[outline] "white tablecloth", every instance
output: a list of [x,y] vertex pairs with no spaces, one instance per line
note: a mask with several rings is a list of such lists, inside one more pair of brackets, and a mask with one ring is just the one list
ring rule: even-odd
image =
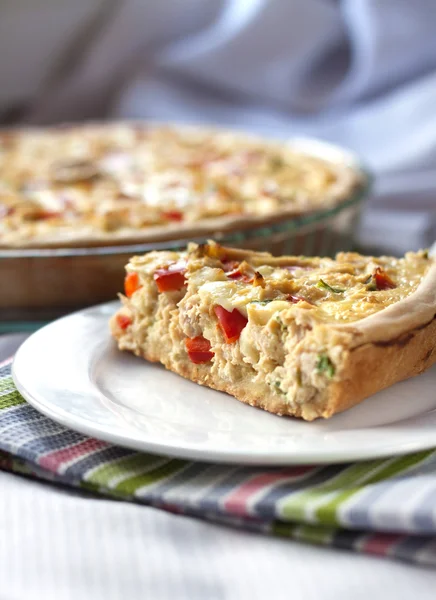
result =
[[358,555],[343,551],[313,547],[290,541],[243,532],[165,513],[159,510],[127,503],[85,497],[6,473],[0,473],[0,600],[145,600],[254,600],[263,598],[306,600],[378,600],[435,599],[436,573],[426,569],[388,560]]

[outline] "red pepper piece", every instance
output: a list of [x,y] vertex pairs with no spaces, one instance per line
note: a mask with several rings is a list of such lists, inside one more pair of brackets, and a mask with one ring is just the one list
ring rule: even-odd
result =
[[235,280],[240,280],[246,283],[252,283],[254,278],[247,273],[242,272],[238,269],[233,270],[235,271],[231,271],[227,273],[227,277],[230,279]]
[[234,280],[241,280],[247,283],[253,283],[253,276],[247,272],[241,271],[240,266],[240,262],[232,260],[227,260],[223,259],[222,262],[223,266],[223,270],[225,271],[228,278]]
[[0,218],[6,217],[12,215],[15,211],[15,209],[16,208],[7,206],[1,203],[0,204]]
[[214,310],[219,322],[219,325],[224,335],[226,343],[232,343],[238,340],[242,331],[249,320],[236,309],[234,309],[231,313],[219,305],[215,305]]
[[183,221],[184,217],[182,211],[173,210],[171,211],[166,211],[162,213],[162,217],[170,221],[180,222]]
[[185,346],[189,357],[191,361],[195,364],[203,364],[209,362],[213,358],[214,354],[210,349],[211,347],[210,342],[202,336],[198,336],[194,338],[187,338],[185,341]]
[[239,262],[234,260],[222,259],[223,270],[227,273],[235,270],[239,267],[240,263]]
[[153,276],[158,288],[158,292],[164,292],[180,290],[185,284],[185,278],[186,268],[184,264],[176,263],[166,268],[161,268],[156,270]]
[[381,290],[392,289],[396,287],[396,285],[384,270],[377,266],[373,275],[377,289],[377,290]]
[[132,319],[128,316],[124,314],[121,313],[116,316],[116,320],[119,327],[123,330],[127,329],[132,323]]
[[133,294],[135,292],[142,287],[139,282],[139,278],[137,273],[128,273],[125,278],[124,282],[124,286],[125,294],[129,299]]

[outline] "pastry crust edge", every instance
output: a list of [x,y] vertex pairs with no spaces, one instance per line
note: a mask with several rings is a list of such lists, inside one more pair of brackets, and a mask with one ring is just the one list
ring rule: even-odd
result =
[[327,418],[336,413],[341,412],[358,404],[365,399],[394,384],[422,373],[436,362],[436,314],[431,321],[425,325],[403,334],[395,339],[387,341],[370,342],[351,349],[346,357],[340,372],[345,375],[337,381],[333,381],[326,389],[326,396],[320,416]]

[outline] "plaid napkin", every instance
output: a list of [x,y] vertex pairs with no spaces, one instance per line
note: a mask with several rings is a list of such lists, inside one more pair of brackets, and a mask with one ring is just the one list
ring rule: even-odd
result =
[[264,533],[279,535],[318,544],[397,558],[421,564],[436,566],[436,450],[431,450],[396,458],[318,467],[313,465],[282,468],[242,467],[195,462],[141,453],[117,447],[70,430],[45,417],[28,405],[15,388],[11,375],[11,359],[0,365],[0,468],[45,480],[79,488],[101,495],[151,505],[165,510]]

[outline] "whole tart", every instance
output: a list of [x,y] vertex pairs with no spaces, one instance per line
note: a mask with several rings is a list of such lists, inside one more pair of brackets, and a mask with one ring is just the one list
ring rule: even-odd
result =
[[0,248],[58,247],[111,245],[211,237],[218,233],[258,226],[335,207],[351,197],[362,184],[362,173],[344,160],[332,161],[302,150],[289,143],[271,141],[225,130],[176,126],[160,126],[135,123],[114,123],[10,130],[0,133]]
[[402,258],[365,256],[355,253],[340,253],[334,258],[292,256],[274,257],[269,254],[227,248],[211,242],[200,246],[193,244],[184,252],[154,252],[132,258],[128,265],[122,306],[111,320],[111,329],[120,349],[129,351],[151,361],[159,361],[167,368],[202,385],[227,392],[244,402],[279,415],[292,415],[309,421],[319,417],[327,418],[356,404],[378,391],[406,378],[419,374],[436,362],[436,262],[426,252],[408,253]]

